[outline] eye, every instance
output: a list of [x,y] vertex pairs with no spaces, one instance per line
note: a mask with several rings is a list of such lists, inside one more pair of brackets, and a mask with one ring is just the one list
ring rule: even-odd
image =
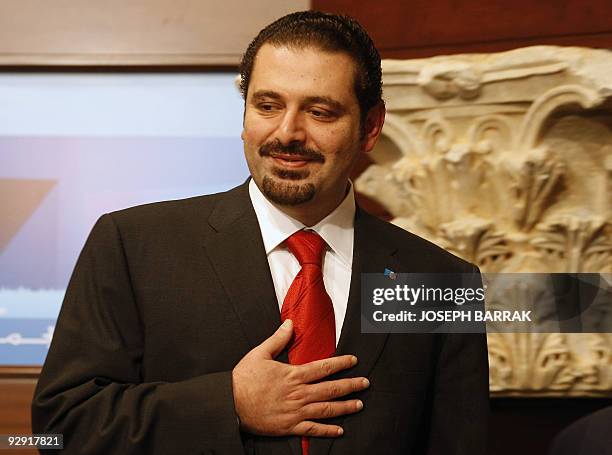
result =
[[310,109],[310,114],[314,117],[321,120],[327,120],[332,118],[333,114],[327,111],[320,109]]
[[283,107],[277,103],[268,101],[264,101],[255,104],[256,110],[262,115],[274,115],[279,112]]

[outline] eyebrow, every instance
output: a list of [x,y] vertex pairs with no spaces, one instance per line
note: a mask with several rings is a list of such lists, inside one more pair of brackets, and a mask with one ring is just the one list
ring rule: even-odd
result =
[[339,102],[329,97],[323,96],[312,96],[305,99],[306,104],[324,104],[328,106],[333,110],[339,113],[343,113],[345,110],[344,106]]
[[272,91],[258,91],[253,94],[253,100],[260,100],[265,98],[269,98],[277,100],[281,99],[281,95],[276,92]]
[[[323,104],[329,107],[333,110],[339,113],[342,113],[346,111],[345,107],[338,101],[326,96],[311,96],[307,97],[303,100],[304,104]],[[251,100],[255,101],[265,99],[282,100],[282,97],[279,93],[272,91],[261,90],[254,93]]]

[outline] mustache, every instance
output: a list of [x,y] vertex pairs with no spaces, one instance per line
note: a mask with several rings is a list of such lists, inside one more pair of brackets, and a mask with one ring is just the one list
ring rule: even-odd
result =
[[259,150],[259,155],[263,157],[272,156],[275,154],[280,154],[298,156],[313,161],[317,161],[323,163],[325,160],[324,155],[317,151],[306,147],[298,142],[292,142],[287,145],[283,145],[278,139],[276,140],[262,145]]

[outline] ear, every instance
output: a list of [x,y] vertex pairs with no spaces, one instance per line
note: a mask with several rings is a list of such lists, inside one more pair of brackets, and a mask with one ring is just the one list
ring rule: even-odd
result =
[[371,108],[366,117],[364,127],[365,133],[362,142],[362,150],[366,153],[371,151],[374,147],[382,130],[384,123],[386,111],[385,104],[381,100],[381,102],[372,108]]

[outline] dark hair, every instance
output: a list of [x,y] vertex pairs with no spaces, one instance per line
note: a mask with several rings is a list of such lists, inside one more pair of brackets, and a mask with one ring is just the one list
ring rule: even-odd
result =
[[289,46],[301,48],[312,46],[328,52],[344,52],[352,57],[356,65],[357,71],[354,89],[360,108],[362,123],[368,111],[382,101],[382,80],[380,56],[371,39],[367,33],[356,20],[346,16],[325,13],[317,11],[304,11],[289,14],[279,19],[262,29],[250,44],[242,58],[240,66],[240,87],[243,97],[246,101],[250,79],[257,53],[263,44],[267,43],[277,46]]

